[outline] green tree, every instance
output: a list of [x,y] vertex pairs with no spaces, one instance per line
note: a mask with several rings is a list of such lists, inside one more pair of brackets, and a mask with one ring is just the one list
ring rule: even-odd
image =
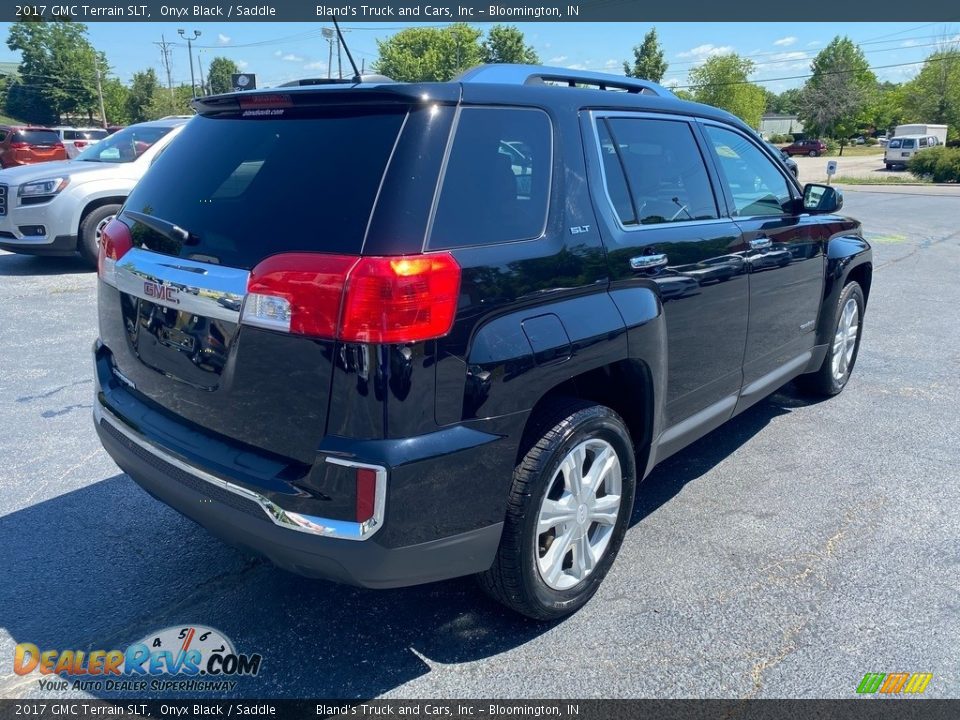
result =
[[57,20],[48,22],[20,21],[11,24],[6,44],[10,50],[21,52],[19,71],[21,88],[18,92],[21,100],[34,117],[23,116],[27,120],[45,122],[60,122],[64,114],[99,112],[99,102],[96,87],[97,71],[105,75],[108,68],[104,55],[96,52],[86,37],[87,27],[81,23]]
[[689,80],[696,101],[721,108],[739,117],[753,128],[759,127],[760,120],[765,108],[766,100],[763,88],[749,82],[748,77],[754,69],[754,62],[735,54],[727,54],[710,57],[701,65],[690,71]]
[[497,24],[490,28],[486,38],[481,45],[482,51],[482,62],[487,63],[503,63],[540,64],[540,58],[532,46],[525,44],[524,34],[516,26]]
[[791,88],[778,94],[767,91],[767,106],[766,111],[772,113],[791,115],[798,113],[802,96],[802,88]]
[[947,46],[939,49],[926,59],[923,67],[917,77],[902,86],[902,99],[903,115],[899,119],[905,122],[926,122],[947,124],[950,139],[960,138],[960,48]]
[[239,68],[234,61],[227,58],[218,56],[212,59],[210,63],[207,78],[208,85],[212,94],[217,94],[229,92],[233,89],[232,75],[240,72]]
[[668,66],[663,49],[658,40],[656,28],[651,28],[645,35],[642,43],[633,48],[634,60],[632,67],[627,61],[623,63],[624,72],[627,76],[646,79],[657,83],[661,82]]
[[837,36],[813,59],[811,77],[804,86],[799,115],[807,131],[837,139],[842,150],[848,138],[869,123],[869,111],[870,99],[876,93],[877,82],[861,49],[848,38]]
[[160,88],[157,76],[152,67],[133,74],[131,86],[127,97],[126,106],[128,121],[132,123],[143,122],[149,118],[148,110],[154,102],[155,97],[160,93],[166,94],[169,102],[169,94],[166,89]]
[[189,102],[193,99],[193,88],[189,85],[182,85],[173,87],[173,98],[168,90],[162,89],[154,94],[150,103],[145,109],[146,119],[151,120],[173,115],[189,115],[194,114]]
[[903,121],[905,111],[904,106],[904,86],[890,82],[884,82],[879,84],[869,98],[867,110],[867,129],[877,132],[888,132]]
[[117,78],[108,78],[102,82],[103,97],[107,123],[115,125],[125,125],[130,123],[130,118],[128,112],[129,89]]
[[395,80],[406,82],[450,80],[464,70],[482,63],[484,54],[480,41],[481,31],[465,24],[458,23],[441,28],[427,28],[413,27],[402,30],[385,40],[378,40],[379,59],[373,65],[374,71],[388,76]]

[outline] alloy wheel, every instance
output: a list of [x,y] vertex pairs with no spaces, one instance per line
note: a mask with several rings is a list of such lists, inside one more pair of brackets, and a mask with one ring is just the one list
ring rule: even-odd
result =
[[854,355],[859,329],[859,308],[855,299],[851,297],[846,302],[841,313],[834,339],[832,350],[832,370],[834,378],[838,383],[842,383],[849,372]]

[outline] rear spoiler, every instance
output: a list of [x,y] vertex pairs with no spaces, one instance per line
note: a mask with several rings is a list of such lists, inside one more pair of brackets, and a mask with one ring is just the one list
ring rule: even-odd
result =
[[316,108],[352,105],[402,105],[439,103],[444,104],[457,104],[461,99],[461,86],[457,83],[356,83],[349,81],[314,83],[308,80],[308,84],[287,85],[269,89],[233,93],[195,98],[190,104],[199,115],[211,115],[255,109],[290,108]]

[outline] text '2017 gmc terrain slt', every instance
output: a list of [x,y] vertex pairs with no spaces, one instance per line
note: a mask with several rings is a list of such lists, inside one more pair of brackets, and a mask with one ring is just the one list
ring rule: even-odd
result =
[[724,111],[678,100],[669,91],[646,81],[550,68],[502,65],[477,67],[452,83],[324,83],[202,98],[194,101],[198,114],[158,158],[103,234],[99,266],[99,338],[95,347],[97,432],[117,464],[147,491],[233,544],[252,549],[293,572],[381,589],[476,574],[487,592],[521,613],[540,619],[564,616],[588,601],[613,563],[629,522],[638,483],[658,463],[795,378],[809,392],[831,396],[843,390],[855,363],[872,272],[872,255],[857,222],[837,215],[843,199],[833,187],[800,184],[749,127]]

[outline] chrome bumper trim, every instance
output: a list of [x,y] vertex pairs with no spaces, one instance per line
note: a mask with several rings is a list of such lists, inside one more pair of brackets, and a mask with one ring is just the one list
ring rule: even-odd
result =
[[374,513],[372,518],[362,523],[330,519],[287,511],[260,494],[205,471],[187,462],[175,454],[146,438],[117,416],[98,398],[94,404],[94,421],[98,424],[104,421],[133,443],[165,462],[197,478],[258,504],[274,524],[287,529],[324,537],[360,541],[368,539],[382,527],[384,518],[387,471],[384,467],[327,456],[326,461],[332,464],[373,469],[376,473]]

